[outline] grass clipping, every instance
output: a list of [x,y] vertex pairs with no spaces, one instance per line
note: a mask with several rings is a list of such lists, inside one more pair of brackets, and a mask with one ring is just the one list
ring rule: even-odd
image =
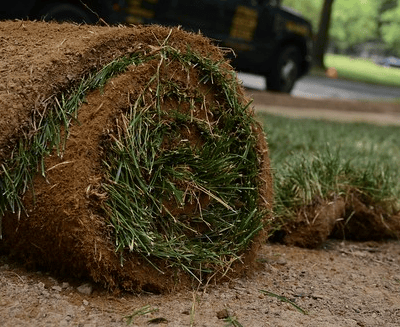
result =
[[[163,43],[159,47],[149,46],[144,50],[108,64],[100,71],[84,78],[77,89],[63,94],[54,100],[54,109],[45,117],[40,117],[39,133],[28,141],[21,141],[12,159],[2,166],[4,194],[1,210],[5,213],[5,241],[17,253],[23,251],[30,260],[64,271],[88,275],[109,287],[121,286],[127,289],[144,289],[156,292],[171,288],[165,278],[170,277],[176,287],[177,271],[183,271],[201,283],[205,278],[226,274],[235,262],[243,262],[252,255],[250,249],[257,236],[264,229],[272,201],[272,187],[267,148],[263,132],[254,119],[247,100],[233,70],[224,60],[218,61],[203,57],[188,48],[185,53]],[[74,135],[77,128],[86,128],[79,110],[91,91],[104,99],[118,94],[117,107],[110,113],[106,124],[102,126],[97,147],[99,166],[94,169],[98,177],[88,176],[91,183],[85,187],[85,208],[66,206],[67,200],[58,202],[63,208],[44,208],[64,182],[56,179],[63,175],[70,179],[69,167],[77,166],[77,159],[69,148],[69,136]],[[126,92],[118,88],[119,75],[132,76],[136,83]],[[32,230],[41,229],[47,224],[50,231],[38,233],[30,242]],[[103,109],[101,104],[89,117],[92,122]],[[25,207],[34,200],[36,206],[27,217]],[[32,184],[35,191],[29,196],[21,197]],[[36,166],[40,174],[30,175]],[[41,185],[47,188],[46,193],[40,190]],[[44,209],[35,211],[43,203]],[[71,194],[64,194],[65,199],[69,199]],[[9,210],[15,212],[10,219]]]

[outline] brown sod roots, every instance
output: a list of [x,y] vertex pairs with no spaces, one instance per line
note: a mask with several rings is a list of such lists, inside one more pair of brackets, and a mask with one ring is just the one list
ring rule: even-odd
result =
[[0,22],[3,45],[13,43],[1,49],[1,76],[4,83],[0,90],[0,138],[2,237],[0,248],[34,266],[40,266],[62,273],[88,277],[110,288],[121,287],[128,290],[160,292],[242,271],[251,264],[257,244],[265,239],[264,231],[272,204],[272,186],[267,147],[262,130],[253,119],[249,104],[230,66],[224,61],[223,53],[202,36],[157,26],[121,28],[20,21],[10,22]]
[[386,209],[378,205],[368,205],[368,203],[362,202],[362,196],[354,192],[350,192],[344,197],[338,197],[329,201],[316,198],[312,204],[305,206],[299,210],[295,219],[286,223],[279,232],[274,235],[273,239],[288,245],[309,248],[316,248],[320,247],[330,238],[334,238],[342,240],[365,241],[380,241],[390,239],[399,239],[400,235],[400,214],[396,211],[393,215]]

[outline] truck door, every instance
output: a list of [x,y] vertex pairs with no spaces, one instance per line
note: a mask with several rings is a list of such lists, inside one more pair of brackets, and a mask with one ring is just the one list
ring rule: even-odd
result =
[[257,1],[253,0],[239,0],[234,1],[225,1],[225,5],[224,16],[225,26],[229,28],[227,35],[231,38],[243,42],[252,42],[254,38],[254,34],[258,24],[258,14]]
[[201,31],[205,36],[214,37],[220,34],[222,27],[221,23],[222,7],[223,0],[171,0],[171,3],[168,14],[166,15],[171,25],[180,25],[184,28],[196,32]]
[[269,60],[269,58],[274,55],[276,48],[278,45],[278,39],[283,36],[278,34],[283,32],[284,26],[281,24],[284,24],[283,18],[279,13],[279,6],[276,0],[268,0],[264,1],[260,0],[258,5],[259,9],[259,22],[256,30],[254,39],[255,43],[256,51],[254,58],[253,58],[256,62],[261,63]]
[[257,27],[259,23],[259,14],[258,1],[252,0],[232,0],[230,1],[225,1],[224,15],[223,19],[225,28],[225,38],[223,44],[225,46],[233,49],[237,56],[234,60],[235,66],[237,66],[245,71],[250,64],[251,66],[252,54],[255,49],[255,39]]
[[0,19],[7,19],[26,18],[29,14],[35,3],[35,0],[14,0],[12,1],[2,1],[0,8]]
[[225,19],[226,25],[230,26],[229,36],[224,45],[233,48],[237,56],[234,61],[235,66],[240,70],[258,73],[263,71],[263,66],[272,53],[275,46],[275,37],[274,26],[275,18],[271,10],[273,8],[276,1],[272,0],[234,0],[226,2]]

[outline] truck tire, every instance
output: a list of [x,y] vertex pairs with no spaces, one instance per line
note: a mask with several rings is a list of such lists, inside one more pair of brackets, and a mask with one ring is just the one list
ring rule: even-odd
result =
[[46,5],[43,9],[40,10],[39,17],[47,21],[54,20],[61,22],[68,21],[68,22],[85,23],[89,24],[93,22],[88,13],[86,13],[84,9],[76,5],[70,3],[64,2],[57,2]]
[[271,73],[266,76],[267,82],[267,88],[268,90],[286,93],[290,93],[298,77],[299,73],[299,61],[300,56],[299,51],[295,46],[289,46],[284,48],[278,55],[277,59],[276,64]]

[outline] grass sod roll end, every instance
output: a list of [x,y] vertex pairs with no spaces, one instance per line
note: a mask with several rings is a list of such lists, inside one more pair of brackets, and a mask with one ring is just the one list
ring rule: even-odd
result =
[[[20,137],[19,145],[2,164],[1,185],[3,193],[8,195],[0,204],[3,215],[3,240],[0,246],[33,266],[43,266],[62,273],[87,276],[109,288],[120,287],[129,290],[143,290],[157,293],[187,285],[193,281],[206,283],[209,278],[241,270],[251,261],[252,253],[267,224],[272,201],[272,188],[267,147],[262,130],[253,117],[249,105],[232,69],[225,61],[220,51],[201,36],[159,27],[137,28],[107,28],[107,34],[92,39],[92,48],[101,48],[98,43],[109,44],[117,35],[122,44],[115,44],[119,57],[105,62],[106,53],[97,53],[97,60],[104,65],[85,71],[85,61],[74,60],[60,64],[60,72],[74,70],[74,65],[82,65],[80,72],[67,88],[60,88],[51,96],[45,111],[32,111],[34,129],[29,137]],[[132,41],[132,33],[137,41],[124,53],[127,41]],[[32,24],[39,29],[54,26],[46,23]],[[91,27],[100,34],[104,28]]]
[[399,174],[397,169],[399,156],[398,127],[373,125],[361,123],[339,123],[321,120],[298,120],[263,114],[257,117],[265,122],[271,153],[272,166],[275,170],[274,178],[275,188],[274,220],[271,227],[272,233],[271,241],[279,241],[291,246],[318,248],[324,245],[328,238],[336,238],[342,240],[365,241],[379,241],[400,238],[400,229]]
[[[154,81],[153,103],[145,99],[153,91],[151,83],[125,113],[121,114],[114,132],[110,133],[108,142],[104,142],[107,181],[103,184],[108,196],[105,207],[115,228],[117,249],[128,249],[149,258],[154,257],[167,260],[198,277],[202,273],[215,271],[214,266],[224,267],[247,248],[252,235],[263,229],[264,210],[260,210],[258,200],[258,184],[259,165],[257,159],[257,139],[251,127],[254,123],[245,106],[232,97],[233,108],[205,100],[207,91],[203,94],[200,87],[194,90],[182,92],[174,79],[163,80],[162,72],[156,70],[150,81]],[[164,61],[166,65],[175,66],[170,57],[180,60],[176,70],[189,74],[192,64],[199,64],[204,74],[215,74],[214,78],[222,84],[216,86],[224,93],[233,92],[236,87],[233,80],[228,82],[217,68],[218,63],[203,63],[193,54],[187,58],[166,47],[155,60]]]

